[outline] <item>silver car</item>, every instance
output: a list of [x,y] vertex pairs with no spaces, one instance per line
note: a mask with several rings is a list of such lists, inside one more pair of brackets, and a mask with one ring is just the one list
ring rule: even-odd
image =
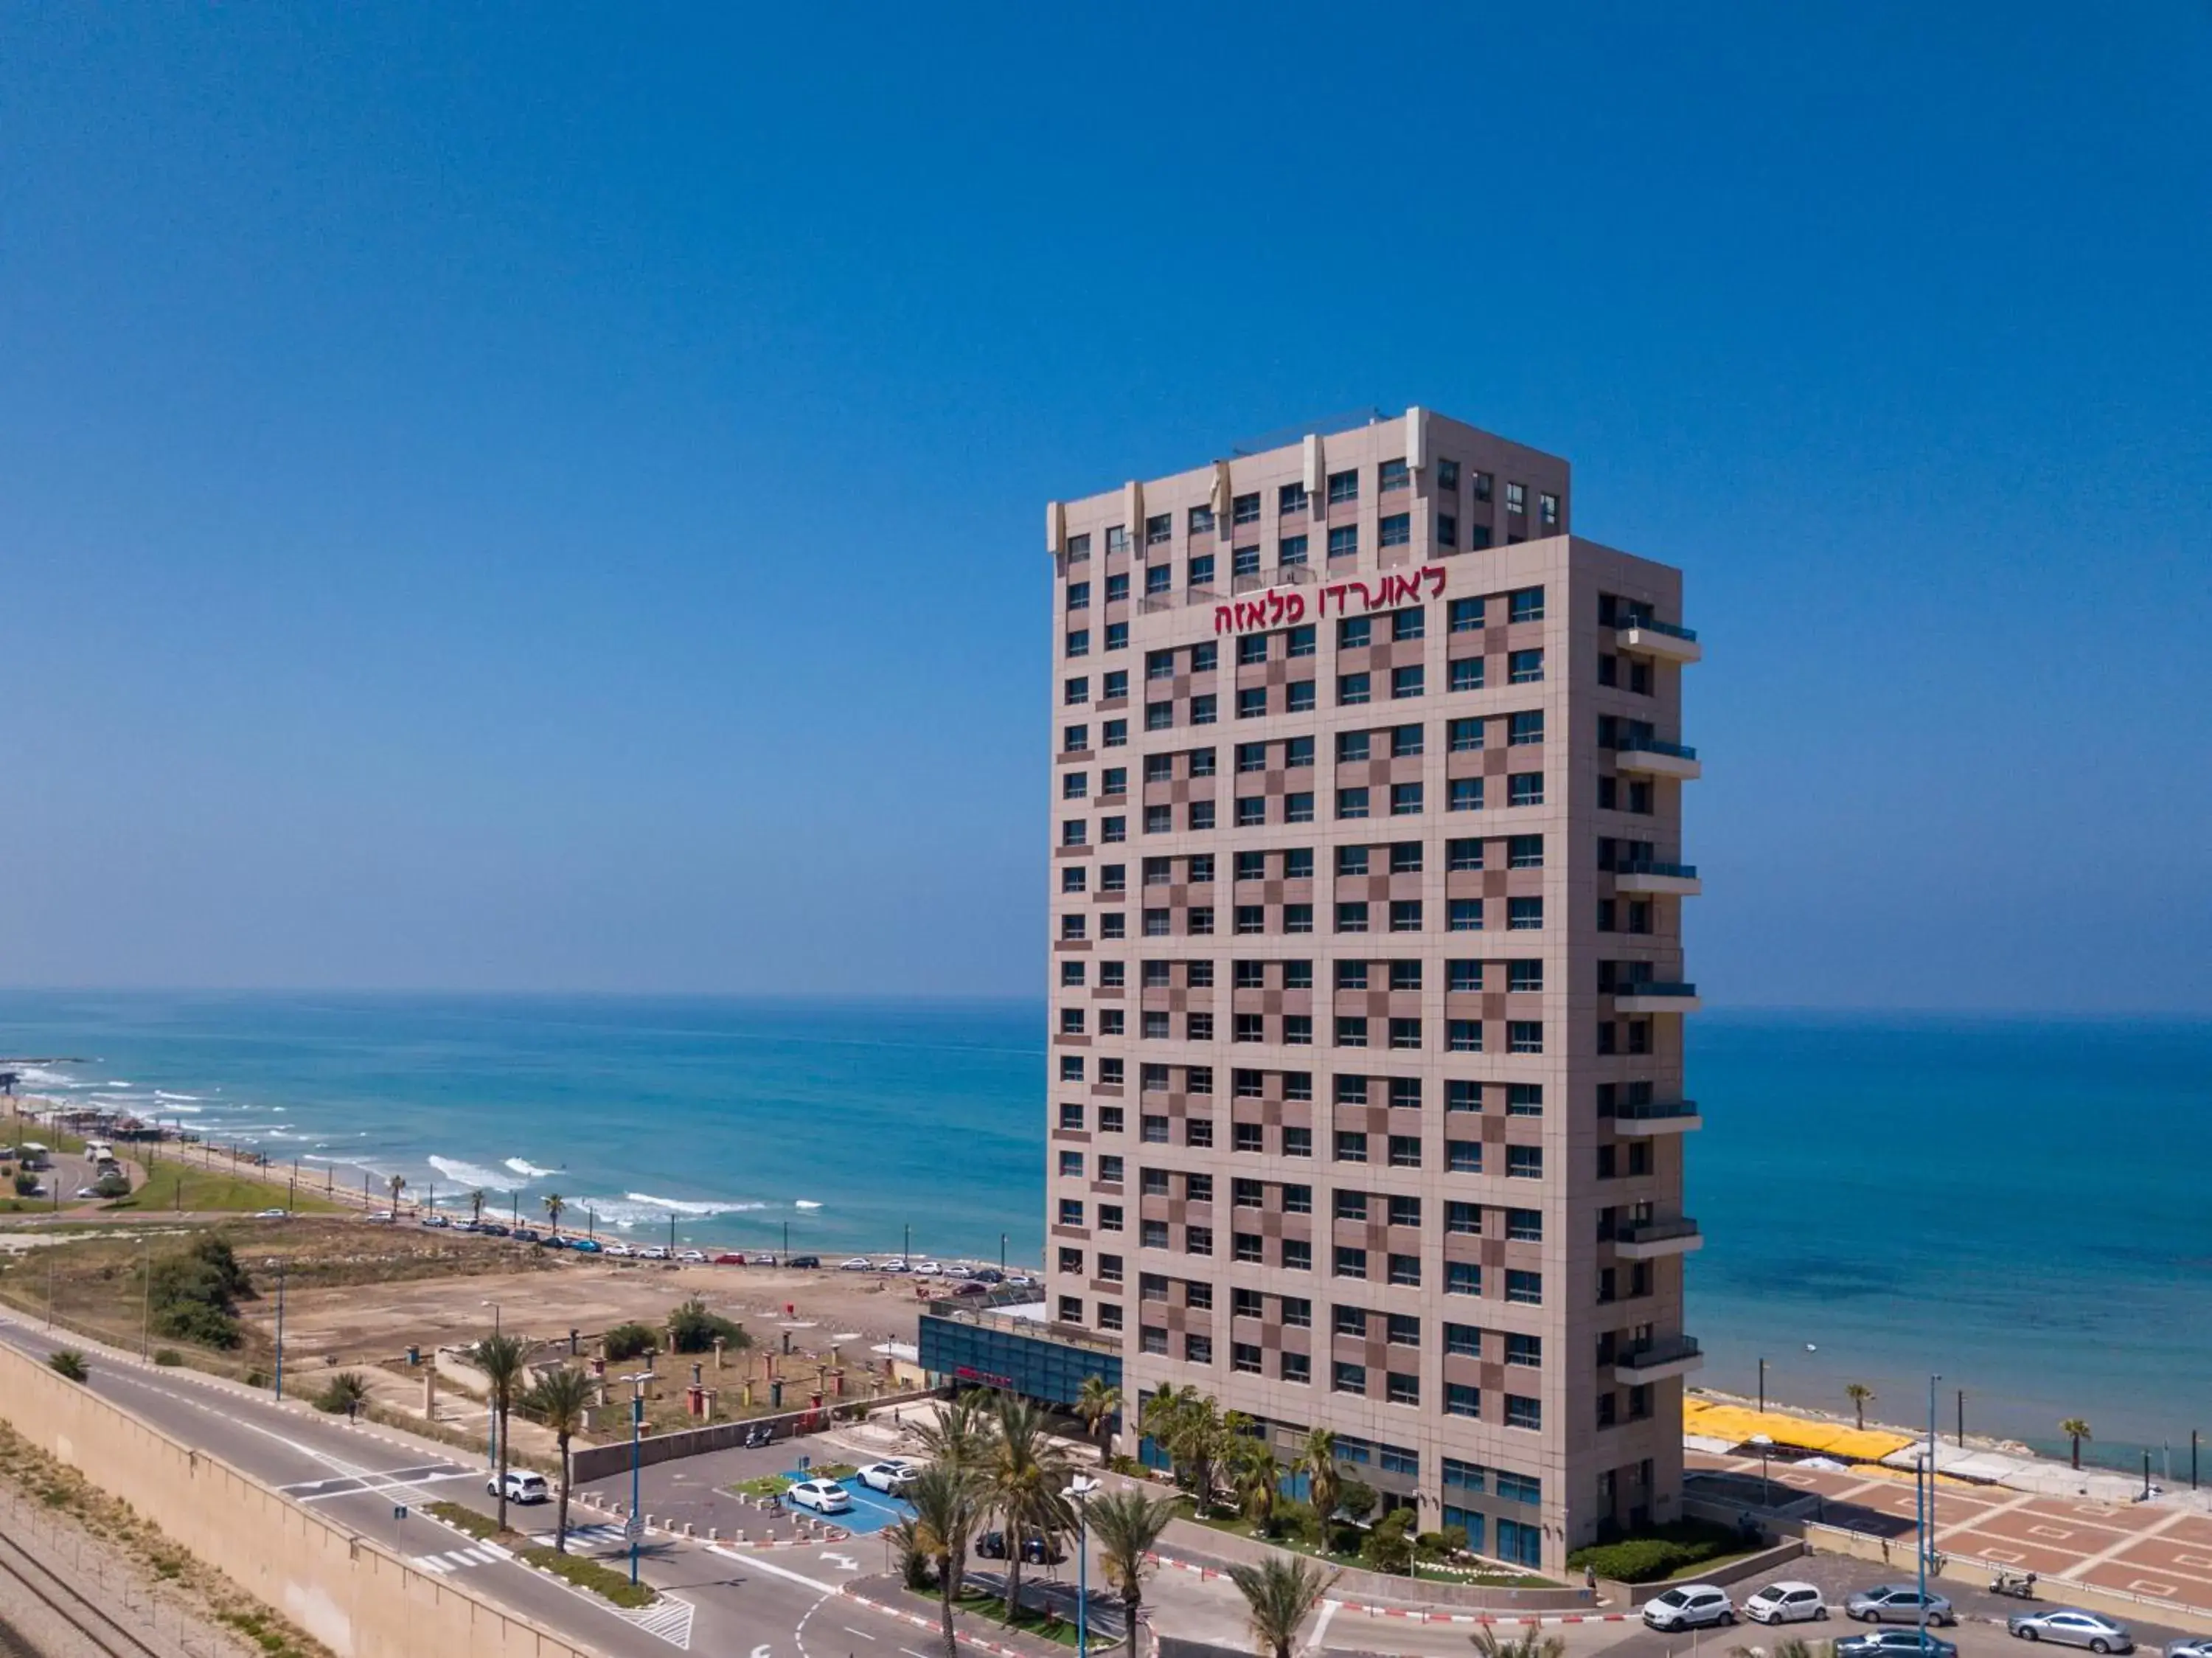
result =
[[[1912,1584],[1893,1584],[1878,1586],[1850,1594],[1844,1606],[1847,1617],[1870,1623],[1881,1622],[1917,1624],[1923,1619],[1923,1599],[1917,1588]],[[1957,1618],[1951,1603],[1944,1597],[1930,1593],[1925,1598],[1925,1621],[1931,1626],[1955,1625]]]
[[2193,1637],[2188,1640],[2170,1644],[2163,1649],[2166,1658],[2212,1658],[2212,1637]]
[[2135,1647],[2129,1628],[2106,1615],[2076,1608],[2063,1607],[2044,1612],[2014,1614],[2007,1619],[2007,1629],[2013,1637],[2032,1642],[2039,1640],[2083,1648],[2098,1654],[2130,1654]]
[[1642,1609],[1642,1620],[1653,1630],[1670,1631],[1715,1625],[1732,1625],[1736,1618],[1730,1599],[1723,1589],[1710,1584],[1692,1583],[1669,1588],[1647,1601]]

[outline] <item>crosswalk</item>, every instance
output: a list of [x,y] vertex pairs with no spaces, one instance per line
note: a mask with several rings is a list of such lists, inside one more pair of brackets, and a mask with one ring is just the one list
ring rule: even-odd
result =
[[[627,1540],[622,1526],[608,1523],[570,1526],[567,1534],[568,1544],[573,1548],[593,1549],[624,1544]],[[556,1532],[550,1529],[532,1534],[532,1542],[548,1547],[555,1546]]]
[[640,1609],[618,1611],[617,1615],[647,1634],[686,1651],[690,1649],[695,1609],[692,1603],[664,1594],[653,1605]]
[[494,1544],[480,1543],[471,1546],[435,1553],[412,1557],[412,1564],[422,1570],[441,1575],[513,1558],[509,1551]]

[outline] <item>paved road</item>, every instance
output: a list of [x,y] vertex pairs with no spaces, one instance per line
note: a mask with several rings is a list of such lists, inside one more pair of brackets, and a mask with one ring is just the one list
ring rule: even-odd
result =
[[[882,1569],[880,1542],[864,1557],[851,1545],[819,1545],[738,1557],[693,1545],[665,1543],[644,1550],[640,1575],[691,1611],[629,1615],[537,1573],[422,1515],[418,1505],[445,1498],[490,1512],[482,1466],[465,1466],[444,1448],[375,1427],[362,1428],[189,1371],[151,1367],[92,1350],[90,1387],[181,1442],[206,1450],[336,1521],[610,1658],[668,1658],[672,1648],[747,1658],[836,1658],[847,1653],[887,1658],[934,1653],[926,1632],[841,1595],[840,1580]],[[40,1359],[61,1345],[85,1344],[51,1337],[33,1324],[10,1315],[0,1319],[0,1341]],[[550,1509],[509,1509],[512,1522],[550,1534]],[[620,1539],[599,1531],[583,1539],[596,1552],[619,1555]]]

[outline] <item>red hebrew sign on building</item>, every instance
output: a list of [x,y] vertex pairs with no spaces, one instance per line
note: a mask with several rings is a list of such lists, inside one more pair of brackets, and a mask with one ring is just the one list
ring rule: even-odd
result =
[[[1315,588],[1312,614],[1317,618],[1329,616],[1333,599],[1336,615],[1384,609],[1424,598],[1440,596],[1447,583],[1448,570],[1443,566],[1427,566],[1408,572],[1388,572],[1370,579],[1328,583]],[[1296,587],[1278,588],[1255,598],[1218,605],[1214,608],[1214,628],[1216,635],[1293,625],[1306,619],[1309,611],[1305,592]]]

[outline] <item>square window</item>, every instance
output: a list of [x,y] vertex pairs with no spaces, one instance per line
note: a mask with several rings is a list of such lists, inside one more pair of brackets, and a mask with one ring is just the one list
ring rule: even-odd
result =
[[1391,695],[1394,699],[1404,699],[1421,697],[1425,692],[1425,669],[1418,665],[1394,668],[1391,676]]
[[1509,619],[1516,624],[1543,620],[1546,614],[1545,590],[1540,587],[1515,591],[1509,598]]
[[1378,470],[1378,488],[1380,492],[1387,493],[1408,488],[1411,481],[1407,462],[1403,459],[1381,461]]
[[1405,546],[1410,543],[1410,514],[1385,515],[1380,521],[1379,545],[1384,547]]
[[1485,601],[1480,596],[1452,600],[1448,607],[1449,632],[1456,633],[1481,631],[1485,619]]
[[1337,699],[1340,706],[1356,706],[1368,704],[1371,699],[1370,676],[1364,673],[1343,674],[1339,677]]
[[1355,557],[1358,550],[1358,529],[1355,524],[1331,527],[1328,533],[1328,552],[1330,558]]
[[1483,1148],[1480,1141],[1451,1140],[1446,1143],[1448,1167],[1451,1172],[1463,1173],[1481,1173],[1483,1170]]
[[1398,1168],[1419,1168],[1422,1165],[1422,1149],[1420,1137],[1393,1134],[1388,1137],[1389,1167]]
[[1508,1428],[1538,1429],[1541,1427],[1541,1405],[1538,1399],[1507,1394],[1505,1400],[1505,1418]]
[[1540,896],[1509,898],[1508,926],[1510,930],[1540,930],[1544,923],[1543,899]]
[[1510,1054],[1535,1055],[1545,1052],[1542,1021],[1508,1021],[1507,1030]]
[[1449,664],[1449,690],[1454,692],[1481,691],[1485,686],[1485,657],[1474,656],[1452,660]]
[[1317,635],[1315,625],[1308,624],[1290,628],[1286,633],[1286,656],[1290,658],[1311,657],[1316,654]]
[[1286,687],[1286,712],[1292,714],[1314,711],[1316,706],[1315,681],[1310,680],[1291,682]]
[[1445,1231],[1449,1235],[1480,1235],[1483,1230],[1480,1205],[1471,1202],[1448,1201],[1446,1208]]
[[1278,490],[1279,515],[1306,512],[1309,509],[1308,493],[1302,484],[1285,484]]
[[1448,1383],[1446,1387],[1445,1413],[1455,1417],[1478,1419],[1480,1416],[1480,1394],[1479,1387],[1468,1384]]
[[1327,500],[1332,505],[1358,501],[1359,497],[1358,474],[1355,469],[1328,474],[1327,480]]
[[1515,869],[1536,869],[1544,867],[1544,843],[1542,834],[1512,836],[1508,840],[1508,867]]
[[1446,1292],[1449,1294],[1480,1296],[1481,1293],[1481,1269],[1479,1263],[1455,1261],[1447,1263]]
[[1506,1301],[1520,1304],[1538,1305],[1542,1303],[1542,1280],[1540,1272],[1510,1270],[1506,1273]]
[[1423,786],[1419,782],[1393,784],[1390,789],[1390,810],[1393,816],[1419,815],[1423,808]]
[[1512,714],[1509,718],[1509,746],[1528,746],[1540,744],[1544,741],[1544,714],[1540,710]]
[[1421,900],[1392,900],[1389,908],[1389,930],[1394,933],[1420,932],[1423,923],[1423,908]]
[[1508,657],[1510,682],[1516,685],[1541,682],[1544,678],[1544,654],[1541,649],[1512,651]]
[[1364,1165],[1368,1160],[1368,1136],[1362,1131],[1337,1131],[1334,1137],[1335,1161]]

